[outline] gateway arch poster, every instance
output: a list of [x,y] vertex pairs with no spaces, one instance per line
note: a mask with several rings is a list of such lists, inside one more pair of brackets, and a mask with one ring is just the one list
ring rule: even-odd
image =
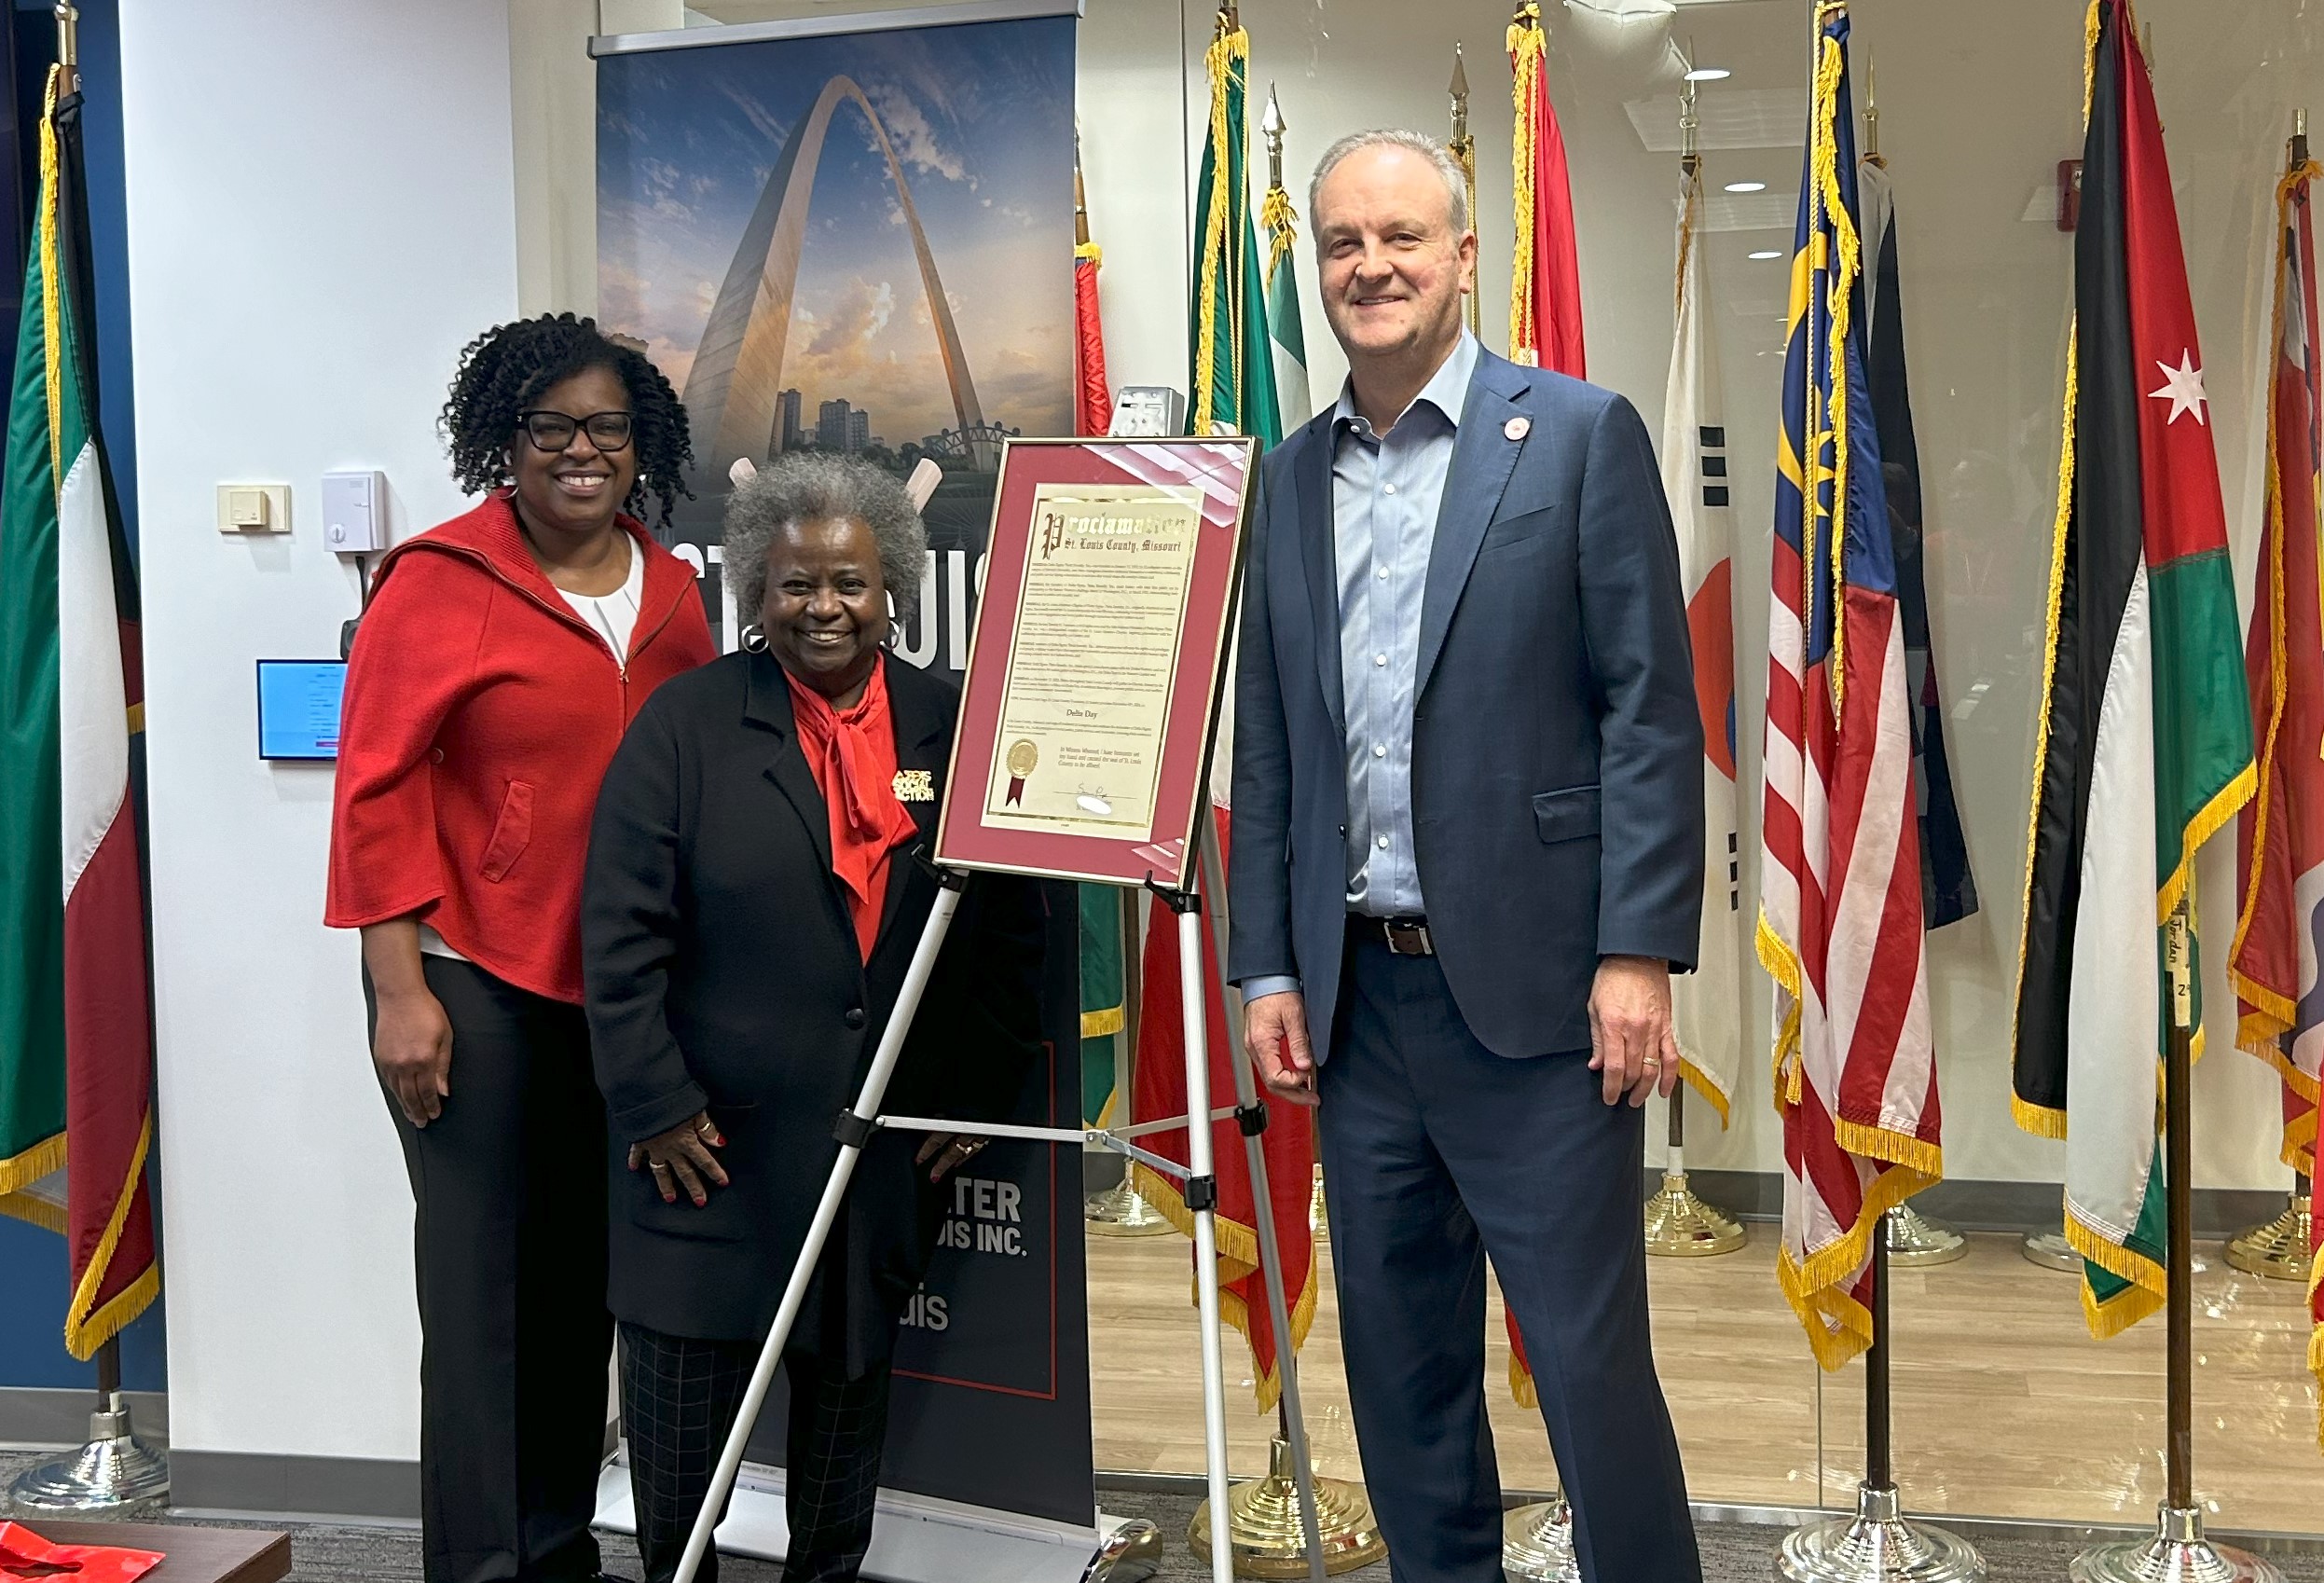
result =
[[[812,34],[741,27],[598,41],[597,142],[599,324],[641,341],[687,405],[696,461],[673,524],[676,549],[700,563],[712,623],[722,616],[717,548],[731,465],[807,448],[859,454],[901,476],[930,457],[944,475],[925,511],[931,541],[918,613],[898,644],[902,658],[957,677],[964,666],[1003,437],[1072,432],[1074,17],[1067,15],[879,30],[876,18],[832,20]],[[936,1262],[902,1317],[884,1485],[1082,1526],[1093,1521],[1079,1151],[1001,1140],[946,1182]],[[1051,1048],[1014,1120],[1071,1127],[1079,1117],[1078,923],[1066,886],[1052,901],[1042,1015]],[[781,1460],[784,1407],[772,1397],[752,1440],[752,1460]],[[959,1446],[1009,1445],[1008,1458],[961,1458]]]

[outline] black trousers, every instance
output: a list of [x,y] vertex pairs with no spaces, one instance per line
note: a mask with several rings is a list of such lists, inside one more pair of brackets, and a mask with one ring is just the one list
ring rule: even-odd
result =
[[1487,1255],[1521,1327],[1554,1455],[1575,1511],[1575,1544],[1584,1583],[1701,1583],[1677,1443],[1653,1364],[1639,1198],[1644,1112],[1604,1104],[1586,1050],[1505,1060],[1478,1043],[1462,1018],[1436,957],[1392,955],[1376,930],[1351,933],[1335,1035],[1319,1076],[1321,1140],[1346,1372],[1361,1459],[1396,1583],[1503,1583],[1501,1489],[1484,1393]]
[[[762,1347],[762,1342],[682,1339],[625,1321],[621,1324],[622,1395],[639,1548],[648,1583],[671,1583]],[[889,1370],[884,1362],[853,1382],[809,1353],[792,1351],[783,1360],[790,1387],[786,1496],[790,1540],[782,1583],[855,1583],[870,1543],[887,1415]],[[713,1548],[697,1572],[697,1583],[717,1583],[717,1555]]]
[[[517,989],[471,963],[429,956],[422,971],[452,1025],[451,1092],[435,1122],[414,1129],[390,1096],[416,1202],[416,1259],[421,1327],[421,1477],[425,1583],[563,1582],[594,1576],[600,1560],[590,1526],[603,1456],[606,1382],[612,1325],[606,1307],[607,1131],[582,1010]],[[366,974],[365,999],[376,1030],[377,1004]]]

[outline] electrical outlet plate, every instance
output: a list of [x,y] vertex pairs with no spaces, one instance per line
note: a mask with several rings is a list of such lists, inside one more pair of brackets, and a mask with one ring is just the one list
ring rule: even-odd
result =
[[222,532],[232,534],[285,533],[291,531],[290,487],[277,484],[221,484],[216,487],[217,529]]

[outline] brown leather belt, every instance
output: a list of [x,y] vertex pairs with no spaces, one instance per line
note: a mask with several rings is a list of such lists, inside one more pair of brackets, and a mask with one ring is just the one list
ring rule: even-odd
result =
[[1425,918],[1414,916],[1385,918],[1352,914],[1348,916],[1350,928],[1364,937],[1382,941],[1393,955],[1433,957],[1436,953],[1432,935]]

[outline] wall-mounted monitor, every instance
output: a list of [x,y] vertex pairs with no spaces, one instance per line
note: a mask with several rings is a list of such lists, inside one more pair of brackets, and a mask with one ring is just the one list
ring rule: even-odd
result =
[[271,761],[333,761],[338,756],[341,698],[348,666],[341,660],[260,659],[256,663],[259,758]]

